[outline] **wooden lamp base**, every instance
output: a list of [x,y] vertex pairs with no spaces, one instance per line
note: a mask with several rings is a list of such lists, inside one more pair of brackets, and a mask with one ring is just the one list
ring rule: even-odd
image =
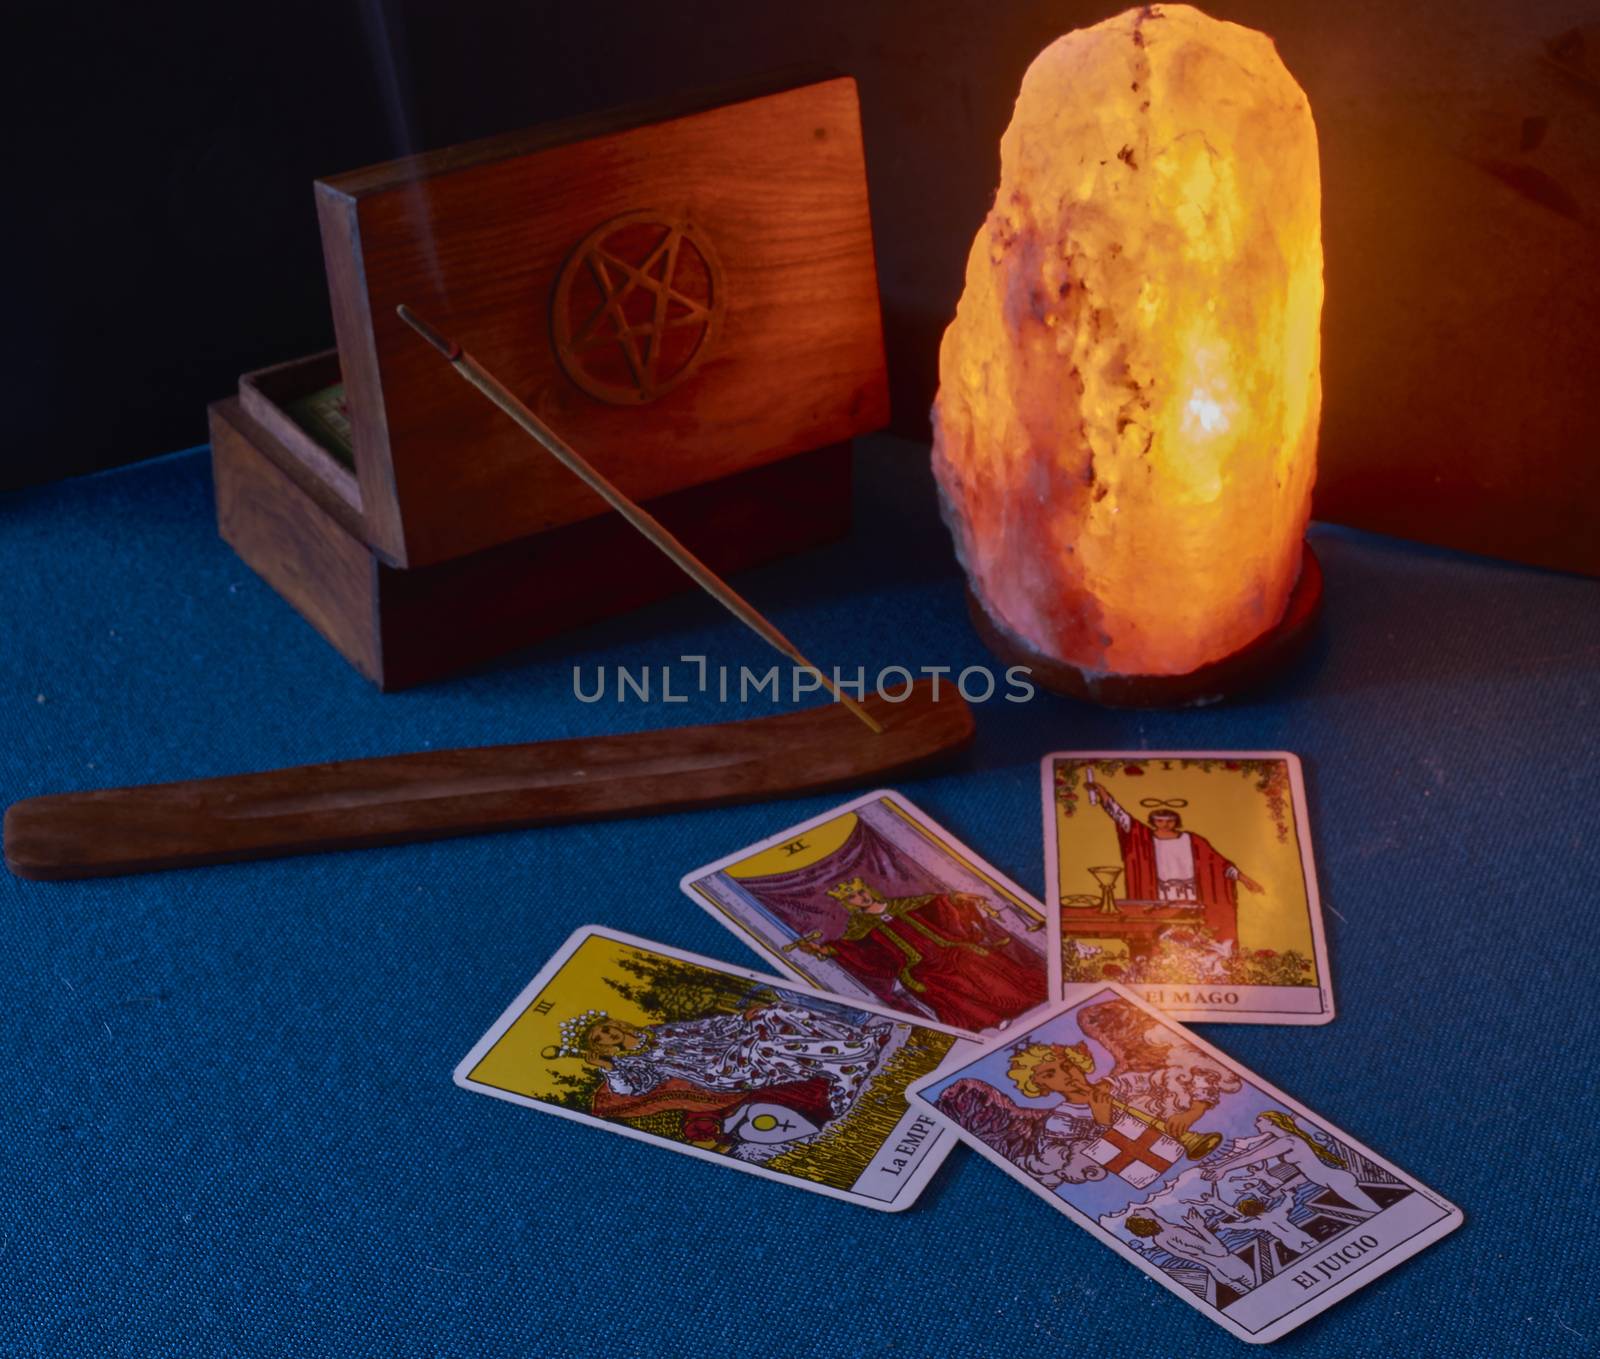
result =
[[1314,635],[1321,612],[1324,579],[1317,559],[1308,542],[1304,548],[1300,573],[1280,623],[1243,648],[1215,662],[1180,675],[1126,675],[1086,671],[1036,651],[995,621],[969,588],[966,600],[973,623],[988,647],[1004,662],[1028,667],[1033,681],[1052,692],[1112,708],[1198,707],[1222,701],[1276,679],[1302,657]]

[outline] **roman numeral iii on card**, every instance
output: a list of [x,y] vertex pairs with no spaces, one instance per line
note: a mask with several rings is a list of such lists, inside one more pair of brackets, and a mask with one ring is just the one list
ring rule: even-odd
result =
[[1345,1133],[1120,987],[1075,987],[1076,997],[973,1055],[956,1053],[940,1070],[909,1087],[910,1102],[941,1120],[983,1156],[1174,1293],[1244,1341],[1262,1343],[1279,1337],[1452,1231],[1463,1222],[1459,1209]]

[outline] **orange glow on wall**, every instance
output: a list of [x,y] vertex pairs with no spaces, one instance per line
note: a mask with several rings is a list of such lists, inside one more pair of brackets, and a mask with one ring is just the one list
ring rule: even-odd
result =
[[1314,478],[1320,397],[1319,331],[1323,289],[1317,140],[1308,101],[1266,36],[1177,4],[1133,10],[1055,41],[1030,65],[1001,147],[1000,189],[969,256],[965,289],[941,348],[933,457],[947,517],[975,594],[994,623],[1032,649],[1089,673],[1180,675],[1232,654],[1278,624],[1297,579]]

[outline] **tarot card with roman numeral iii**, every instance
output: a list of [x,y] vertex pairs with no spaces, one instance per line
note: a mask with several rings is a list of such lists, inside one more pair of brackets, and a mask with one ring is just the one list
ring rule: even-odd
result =
[[898,1015],[590,925],[576,932],[481,1038],[454,1073],[463,1087],[749,1173],[881,1210],[909,1208],[955,1141],[929,1113],[909,1110],[904,1093],[908,1081],[930,1072],[963,1043],[957,1034]]
[[994,1164],[1185,1301],[1246,1342],[1272,1341],[1452,1231],[1463,1220],[1459,1208],[1124,989],[1080,986],[1047,1016],[973,1054],[960,1055],[908,1089],[911,1102],[936,1116]]

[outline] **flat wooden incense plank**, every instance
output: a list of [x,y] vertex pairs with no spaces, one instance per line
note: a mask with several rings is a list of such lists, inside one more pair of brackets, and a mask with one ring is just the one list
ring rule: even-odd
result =
[[924,765],[963,748],[974,734],[971,711],[947,683],[936,701],[926,680],[898,704],[874,694],[864,704],[884,731],[874,735],[840,704],[739,721],[602,737],[361,759],[219,778],[36,797],[11,805],[3,822],[5,859],[13,874],[33,879],[71,879],[343,849],[743,802],[871,783]]

